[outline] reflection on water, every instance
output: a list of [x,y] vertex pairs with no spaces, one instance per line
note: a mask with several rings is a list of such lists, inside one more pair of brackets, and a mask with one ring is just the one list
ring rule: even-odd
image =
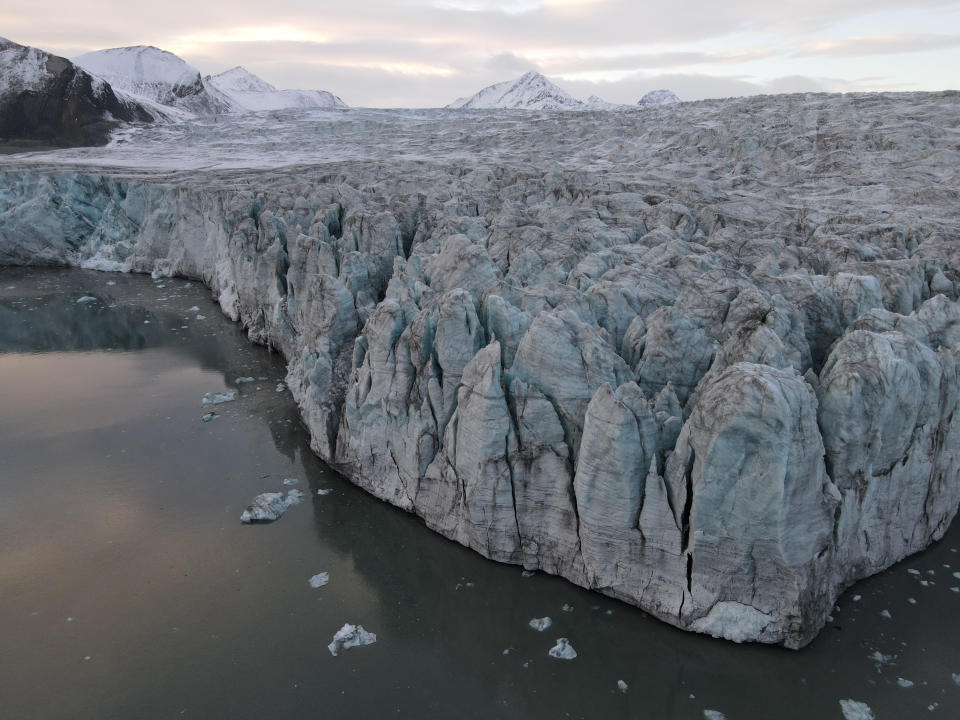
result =
[[[417,519],[373,499],[326,469],[311,453],[288,394],[275,392],[284,372],[281,359],[249,344],[241,330],[221,317],[203,287],[183,281],[72,271],[0,271],[0,696],[4,718],[330,717],[553,718],[701,718],[708,707],[734,718],[840,717],[839,698],[868,702],[880,718],[958,716],[960,655],[950,621],[960,604],[957,530],[930,551],[848,591],[821,637],[802,652],[733,644],[681,633],[629,607],[542,575],[525,578],[517,567],[494,564],[426,530]],[[283,489],[283,478],[295,478],[310,499],[270,526],[246,527],[238,522],[241,509],[259,492]],[[377,644],[332,657],[326,649],[334,632],[349,620],[378,634]],[[217,407],[218,418],[202,424],[202,394],[237,388],[239,400]],[[546,656],[557,637],[568,637],[580,656],[570,663]],[[542,634],[527,627],[531,617],[551,616],[554,626]],[[330,573],[330,585],[314,591],[306,580],[321,570]],[[237,386],[239,375],[258,379]],[[75,303],[86,294],[97,303]]]

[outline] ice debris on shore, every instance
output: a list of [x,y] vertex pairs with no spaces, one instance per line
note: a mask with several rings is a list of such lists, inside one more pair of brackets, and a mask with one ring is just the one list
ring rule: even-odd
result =
[[285,495],[281,492],[271,492],[263,493],[255,497],[253,501],[244,511],[241,516],[241,522],[246,524],[257,523],[267,523],[272,522],[280,518],[288,508],[301,502],[303,498],[303,493],[296,489],[292,489]]
[[346,622],[341,629],[334,636],[332,642],[328,645],[328,649],[333,656],[337,656],[340,651],[372,644],[376,642],[377,638],[376,634],[367,631],[360,625],[353,625]]
[[577,658],[577,653],[567,638],[558,638],[556,641],[556,645],[550,649],[548,653],[550,657],[565,660],[571,660]]

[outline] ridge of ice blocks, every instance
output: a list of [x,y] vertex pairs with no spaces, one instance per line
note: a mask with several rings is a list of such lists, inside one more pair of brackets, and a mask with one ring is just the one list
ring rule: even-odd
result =
[[0,156],[0,263],[98,266],[206,282],[224,314],[240,323],[251,340],[283,353],[287,374],[256,379],[263,392],[282,382],[296,402],[314,453],[365,491],[419,516],[427,527],[491,559],[564,578],[635,606],[680,628],[737,641],[804,646],[823,628],[842,590],[942,538],[960,506],[960,163],[955,133],[960,93],[786,95],[699,102],[627,112],[577,112],[456,110],[287,112],[271,117],[269,134],[252,115],[141,127],[112,147]]
[[353,648],[372,644],[376,642],[377,638],[376,634],[367,631],[360,625],[354,625],[347,623],[334,635],[331,643],[328,645],[328,649],[333,656],[337,656],[341,651]]
[[277,520],[285,513],[288,508],[300,503],[303,498],[303,493],[295,488],[286,493],[278,492],[267,492],[256,496],[252,502],[243,512],[241,516],[241,522],[246,524],[257,523],[268,523]]
[[555,645],[548,652],[549,656],[555,658],[565,660],[571,660],[577,658],[577,653],[567,638],[558,638]]

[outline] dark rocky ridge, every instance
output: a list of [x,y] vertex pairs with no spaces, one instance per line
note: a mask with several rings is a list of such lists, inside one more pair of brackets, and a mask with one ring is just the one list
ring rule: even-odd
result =
[[0,78],[22,70],[19,66],[32,66],[31,70],[37,70],[31,83],[0,86],[0,148],[7,150],[102,145],[108,142],[110,132],[122,122],[153,122],[153,116],[138,103],[117,96],[108,84],[91,76],[65,58],[0,39]]

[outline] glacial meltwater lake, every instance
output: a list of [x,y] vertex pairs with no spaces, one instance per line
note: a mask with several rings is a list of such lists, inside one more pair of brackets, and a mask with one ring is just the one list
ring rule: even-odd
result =
[[[529,577],[518,567],[495,564],[427,530],[417,518],[378,501],[335,474],[313,455],[287,389],[283,358],[248,342],[242,329],[225,318],[202,283],[76,270],[0,269],[0,717],[5,720],[138,718],[702,718],[711,709],[729,718],[842,718],[841,698],[867,703],[877,718],[960,718],[960,528],[954,527],[941,543],[846,591],[821,636],[802,651],[725,642],[678,631],[634,608],[540,573]],[[241,525],[240,513],[258,493],[299,488],[306,498],[272,525]],[[345,622],[358,623],[377,635],[377,643],[332,656],[326,646]],[[233,390],[239,398],[213,408],[218,416],[204,423],[203,394]],[[572,661],[550,658],[547,650],[565,636],[579,655]],[[308,578],[328,571],[329,585],[311,589]],[[553,626],[539,633],[528,622],[547,615]]]

